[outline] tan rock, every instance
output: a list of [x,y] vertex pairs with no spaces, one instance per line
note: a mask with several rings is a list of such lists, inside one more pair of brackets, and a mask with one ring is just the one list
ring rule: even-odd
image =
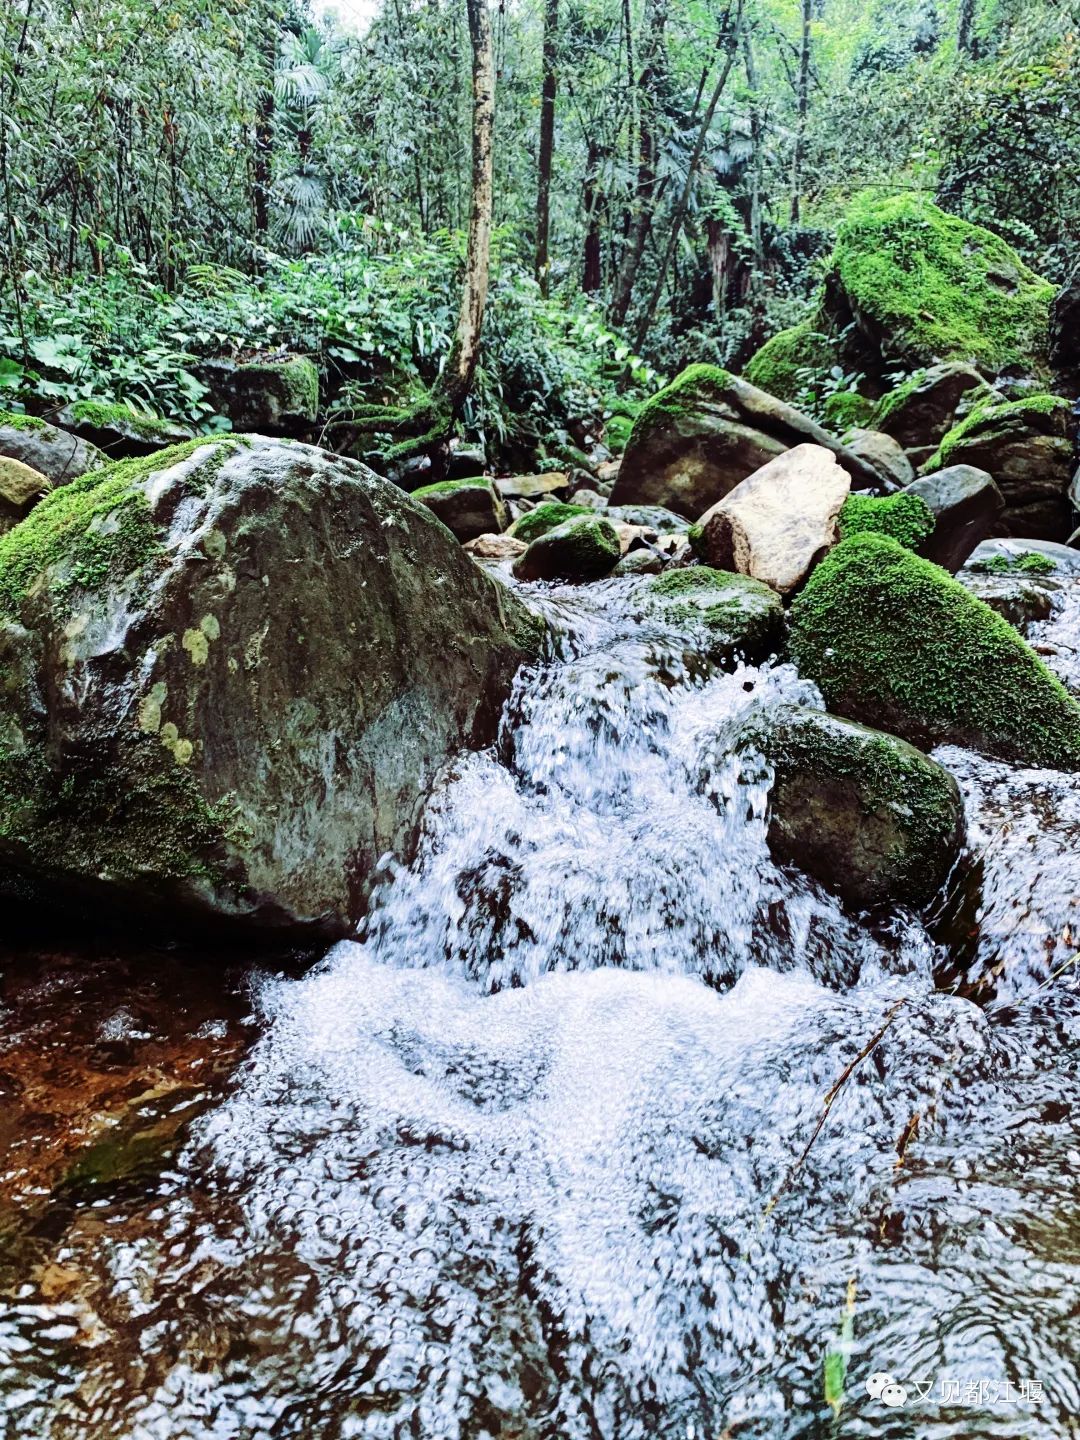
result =
[[30,502],[50,489],[50,481],[43,473],[19,460],[5,456],[0,456],[0,499],[13,506],[20,508],[27,507]]
[[527,550],[527,544],[508,534],[489,533],[481,535],[465,543],[463,548],[476,559],[503,560],[513,559]]
[[837,542],[837,516],[850,491],[850,478],[830,451],[813,444],[801,444],[770,461],[748,477],[702,516],[700,548],[709,565],[751,576],[783,594],[790,593],[804,580],[822,554]]
[[542,474],[507,477],[495,479],[496,488],[505,499],[543,499],[549,496],[558,495],[567,490],[569,485],[569,475],[563,472],[547,472]]

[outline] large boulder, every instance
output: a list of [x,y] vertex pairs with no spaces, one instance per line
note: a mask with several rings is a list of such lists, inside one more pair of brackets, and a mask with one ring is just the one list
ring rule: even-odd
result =
[[[1047,333],[1053,287],[1030,270],[1012,247],[992,232],[948,214],[916,193],[857,201],[840,225],[816,312],[800,324],[771,338],[750,361],[745,371],[750,381],[790,400],[807,391],[821,390],[829,372],[858,373],[867,396],[882,396],[895,370],[924,371],[944,363],[972,367],[976,375],[1024,374],[1044,378],[1048,372]],[[903,437],[890,428],[906,449],[935,443],[916,428]],[[877,428],[890,429],[880,412],[873,422]],[[934,397],[934,412],[943,397]]]
[[19,461],[46,476],[52,486],[62,485],[106,463],[103,454],[92,444],[37,417],[0,411],[0,456]]
[[475,479],[451,480],[419,488],[413,492],[413,499],[427,506],[452,533],[462,542],[470,541],[482,535],[501,532],[510,525],[510,513],[507,504],[491,482],[480,477]]
[[967,364],[953,362],[934,365],[918,371],[886,394],[879,403],[874,416],[874,426],[895,439],[916,466],[921,465],[934,451],[948,432],[975,406],[994,399],[994,393],[977,369]]
[[586,581],[597,579],[609,574],[620,559],[622,548],[618,531],[609,521],[593,514],[572,518],[546,531],[530,542],[526,551],[514,562],[513,573],[519,579],[526,581],[549,580]]
[[6,456],[0,456],[0,534],[5,533],[19,523],[49,489],[51,484],[45,475],[20,461]]
[[1008,623],[973,596],[944,570],[883,535],[858,534],[840,543],[817,567],[791,608],[791,653],[801,673],[819,686],[829,710],[903,737],[923,748],[949,742],[1024,764],[1080,770],[1080,707]]
[[203,361],[198,368],[198,377],[208,388],[206,399],[216,413],[226,416],[231,421],[234,431],[293,436],[305,434],[317,417],[319,402],[319,376],[315,364],[304,356],[276,356],[270,359],[243,362],[227,359]]
[[751,576],[786,596],[801,584],[816,562],[837,540],[837,518],[850,492],[850,479],[831,452],[813,444],[803,444],[783,453],[744,480],[702,517],[696,547],[707,565]]
[[785,706],[774,715],[757,740],[774,773],[769,803],[768,842],[775,859],[796,865],[853,905],[866,909],[889,902],[922,908],[939,892],[959,856],[963,835],[963,807],[957,782],[943,767],[902,739],[823,712],[799,706]]
[[865,199],[854,205],[840,226],[826,275],[824,309],[833,327],[841,332],[849,327],[846,358],[865,360],[875,372],[902,363],[909,371],[946,361],[974,364],[982,373],[1039,372],[1047,363],[1047,327],[1054,288],[1034,273],[999,235],[940,210],[921,195],[909,192],[891,197]]
[[55,416],[57,425],[106,453],[110,460],[145,456],[193,437],[191,429],[118,403],[93,400],[80,400],[64,406]]
[[0,893],[44,905],[159,914],[233,934],[273,932],[289,940],[345,934],[363,907],[372,870],[384,852],[408,852],[426,793],[441,765],[461,746],[488,742],[518,663],[538,650],[542,627],[510,593],[483,573],[429,512],[363,466],[309,446],[247,437],[193,442],[144,460],[124,462],[52,492],[0,546]]
[[906,487],[904,494],[916,496],[928,507],[934,518],[934,529],[919,545],[920,553],[954,574],[978,546],[996,531],[1005,507],[1005,500],[990,474],[973,466],[964,464],[950,466],[922,477]]
[[1074,464],[1072,407],[1063,398],[1048,394],[1036,394],[1017,401],[997,401],[976,407],[945,436],[934,455],[922,467],[926,475],[954,465],[968,465],[990,473],[1004,497],[1005,506],[1000,523],[1004,534],[1057,541],[1067,539],[1072,527],[1068,490]]
[[833,452],[858,487],[874,488],[881,483],[877,471],[863,460],[847,451],[836,438],[786,403],[713,365],[692,365],[639,409],[610,499],[612,505],[660,505],[694,521],[755,471],[793,447],[807,442]]
[[717,663],[726,664],[738,659],[757,662],[781,650],[784,634],[784,608],[777,593],[764,583],[743,575],[719,571],[704,565],[694,565],[673,569],[646,583],[638,594],[644,616],[659,620],[666,628],[681,632]]

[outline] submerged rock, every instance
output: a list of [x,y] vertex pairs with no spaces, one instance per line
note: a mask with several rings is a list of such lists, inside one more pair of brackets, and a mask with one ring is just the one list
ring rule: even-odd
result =
[[705,562],[721,570],[733,570],[761,581],[782,594],[788,594],[800,585],[820,557],[837,541],[837,519],[850,491],[850,480],[829,451],[811,443],[794,447],[756,471],[702,516],[695,545]]
[[844,541],[820,563],[791,609],[791,652],[802,674],[818,685],[831,711],[899,735],[924,748],[948,742],[1021,763],[1070,770],[1080,769],[1080,707],[1008,623],[941,569],[882,535],[858,534]]
[[514,564],[514,575],[524,581],[555,580],[588,581],[607,575],[619,561],[622,551],[620,537],[614,525],[599,516],[587,514],[574,517],[544,532],[530,542],[526,551]]
[[934,517],[934,528],[919,547],[921,554],[955,574],[979,544],[990,536],[997,527],[1005,505],[1004,498],[990,474],[971,465],[955,465],[929,474],[913,482],[903,493],[919,498],[928,506]]
[[700,641],[705,652],[719,663],[729,663],[738,658],[758,662],[781,650],[784,633],[784,611],[779,595],[766,584],[744,575],[720,571],[706,565],[694,565],[668,571],[645,585],[639,595],[647,614],[655,615],[674,628],[686,630],[688,639]]
[[1071,529],[1068,489],[1074,466],[1071,405],[1065,399],[1047,394],[1037,394],[1018,401],[996,401],[978,406],[945,436],[936,452],[922,468],[926,475],[961,463],[990,473],[1003,495],[1006,506],[1000,520],[1007,534],[1050,540],[1065,540]]
[[56,419],[59,426],[107,453],[109,460],[149,455],[161,449],[192,438],[192,429],[141,412],[136,413],[123,404],[83,399],[68,405],[58,412]]
[[415,500],[427,506],[438,518],[462,543],[484,535],[503,532],[510,524],[510,513],[506,503],[490,481],[479,479],[451,480],[419,488],[412,493]]
[[208,388],[207,401],[217,413],[228,417],[235,432],[253,432],[270,435],[302,435],[316,419],[319,405],[319,379],[317,367],[310,359],[300,356],[287,356],[273,360],[240,362],[229,359],[207,360],[198,367],[198,376]]
[[868,489],[881,483],[877,472],[862,459],[846,451],[839,441],[790,405],[713,365],[693,365],[642,406],[636,418],[611,497],[612,506],[660,505],[694,521],[750,475],[791,448],[808,442],[833,452],[856,483]]
[[382,853],[409,849],[423,799],[439,767],[460,746],[487,742],[518,663],[538,649],[542,627],[507,590],[482,573],[427,511],[361,465],[306,446],[248,437],[191,443],[145,460],[123,462],[54,492],[0,544],[0,665],[7,679],[0,705],[0,891],[52,907],[81,903],[125,913],[142,909],[229,932],[273,931],[289,937],[343,935],[363,906],[369,876]]
[[0,456],[17,460],[46,475],[52,485],[62,485],[106,463],[106,459],[97,448],[83,439],[36,417],[0,411]]
[[1019,629],[1048,618],[1056,606],[1069,579],[1080,575],[1080,552],[1051,542],[998,539],[982,542],[956,577],[966,588]]
[[761,749],[775,772],[769,807],[768,841],[775,858],[796,865],[857,907],[872,907],[889,902],[922,908],[938,893],[959,856],[963,835],[963,809],[958,784],[943,767],[900,738],[812,709],[789,705],[775,715],[760,738]]

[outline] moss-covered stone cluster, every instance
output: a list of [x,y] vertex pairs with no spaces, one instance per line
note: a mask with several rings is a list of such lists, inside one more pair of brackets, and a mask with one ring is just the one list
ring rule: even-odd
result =
[[957,453],[966,443],[977,439],[980,444],[991,443],[1028,428],[1049,431],[1059,427],[1062,432],[1072,409],[1067,399],[1048,393],[1042,392],[1010,401],[995,395],[974,406],[943,438],[938,449],[922,468],[927,474],[952,464]]
[[884,535],[858,534],[842,542],[816,568],[791,610],[791,653],[802,674],[818,684],[830,709],[925,746],[949,741],[1023,763],[1073,770],[1080,768],[1080,707],[1020,637],[1016,630],[941,569]]
[[902,492],[892,496],[878,497],[857,494],[849,496],[840,512],[838,523],[841,540],[856,534],[871,533],[888,536],[910,550],[916,551],[933,532],[935,527],[935,517],[927,503],[919,496]]

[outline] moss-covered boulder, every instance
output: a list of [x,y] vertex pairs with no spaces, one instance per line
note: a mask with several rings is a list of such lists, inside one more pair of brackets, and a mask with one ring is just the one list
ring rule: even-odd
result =
[[[820,394],[834,366],[845,374],[858,373],[867,396],[880,397],[898,366],[914,372],[949,362],[975,368],[977,375],[1023,374],[1044,377],[1048,372],[1048,324],[1054,287],[1034,273],[1005,241],[988,230],[948,214],[920,195],[908,194],[863,198],[852,206],[839,228],[816,309],[806,321],[768,340],[745,367],[749,381],[793,402],[807,391]],[[934,444],[934,438],[913,437],[918,445]],[[880,413],[873,424],[886,429]]]
[[794,446],[810,443],[832,451],[855,485],[870,489],[880,482],[876,472],[825,430],[785,402],[718,367],[701,364],[690,366],[639,409],[610,499],[612,505],[660,505],[694,521],[750,475]]
[[52,485],[62,485],[106,463],[106,458],[97,448],[83,439],[37,417],[0,411],[0,456],[16,460],[44,474]]
[[846,539],[853,535],[867,533],[886,535],[912,551],[918,551],[935,531],[935,516],[924,499],[907,491],[889,497],[849,496],[839,514],[838,525],[841,539]]
[[609,521],[591,512],[568,520],[552,529],[546,530],[531,542],[513,566],[514,576],[525,581],[550,580],[585,581],[601,578],[612,571],[621,556],[620,538],[615,526]]
[[817,683],[831,711],[904,737],[923,748],[950,742],[1021,763],[1071,770],[1080,769],[1080,707],[1011,626],[940,568],[883,535],[860,533],[842,542],[819,564],[791,608],[791,653],[802,674]]
[[596,513],[592,506],[556,501],[544,501],[520,516],[510,527],[509,535],[527,544],[568,521]]
[[194,442],[146,459],[122,462],[54,491],[0,545],[0,894],[45,905],[151,912],[229,932],[275,931],[289,938],[342,935],[363,906],[369,874],[382,853],[408,851],[425,793],[440,766],[460,746],[489,741],[515,669],[541,644],[541,626],[506,589],[485,575],[427,510],[361,465],[310,447],[254,437]]
[[927,474],[962,463],[991,473],[1006,502],[1001,522],[1005,534],[1056,541],[1065,541],[1072,529],[1068,489],[1074,466],[1074,419],[1070,402],[1058,396],[1041,392],[1013,402],[996,398],[977,406],[947,434],[922,469]]
[[63,407],[55,417],[58,426],[70,432],[104,452],[110,460],[143,456],[192,438],[192,429],[119,403],[93,400],[81,400]]
[[470,541],[482,535],[501,533],[510,524],[510,514],[508,506],[490,481],[478,478],[447,481],[419,488],[413,492],[413,499],[427,506],[438,518],[462,542]]
[[757,740],[774,773],[769,804],[768,844],[775,858],[798,867],[860,909],[898,903],[921,909],[940,891],[960,853],[963,836],[963,808],[957,782],[943,767],[902,739],[817,710],[791,705],[775,713]]
[[859,339],[878,361],[901,362],[911,369],[944,361],[969,362],[985,372],[1038,372],[1046,367],[1048,321],[1054,288],[1027,267],[1013,248],[993,232],[948,214],[918,194],[864,199],[853,206],[839,228],[825,283],[825,310],[835,327],[854,321]]
[[278,356],[270,359],[242,362],[226,359],[205,361],[198,368],[198,377],[208,388],[206,399],[216,412],[229,418],[234,431],[287,436],[304,436],[317,418],[320,394],[318,370],[312,360],[303,356]]
[[5,533],[19,523],[38,501],[50,488],[50,482],[44,474],[19,460],[0,455],[0,534]]
[[684,633],[687,640],[718,663],[729,663],[739,658],[755,663],[781,650],[784,636],[784,610],[778,594],[767,585],[748,576],[718,570],[701,564],[668,571],[643,586],[640,595],[644,615],[661,621],[665,627]]

